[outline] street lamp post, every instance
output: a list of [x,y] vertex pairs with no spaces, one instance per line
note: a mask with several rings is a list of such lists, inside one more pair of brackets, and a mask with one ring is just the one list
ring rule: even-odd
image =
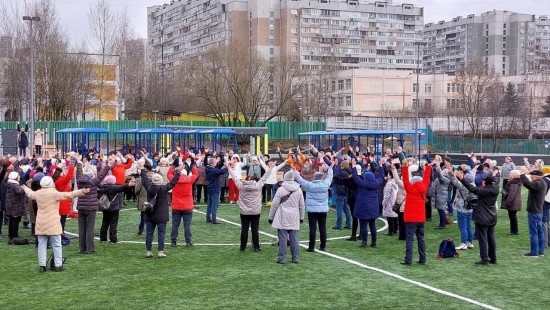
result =
[[33,26],[33,22],[37,22],[40,21],[40,18],[35,16],[31,17],[32,16],[23,16],[23,21],[30,21],[30,99],[29,116],[28,114],[30,124],[29,135],[29,144],[32,150],[34,143],[34,118],[35,98],[34,83],[35,85],[34,76],[34,45]]
[[417,47],[417,58],[416,81],[416,107],[412,106],[415,110],[415,120],[414,124],[415,136],[413,140],[417,141],[414,145],[413,152],[416,152],[418,149],[418,159],[420,159],[420,141],[418,133],[419,111],[420,104],[419,103],[419,92],[420,86],[419,82],[420,62],[420,48],[421,46],[425,46],[427,44],[424,42],[415,42],[415,46]]

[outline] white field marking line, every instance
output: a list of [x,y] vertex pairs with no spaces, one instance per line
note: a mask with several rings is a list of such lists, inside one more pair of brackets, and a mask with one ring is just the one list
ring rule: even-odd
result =
[[[426,289],[440,294],[458,299],[475,305],[484,308],[494,310],[499,310],[501,309],[487,304],[485,304],[477,301],[460,295],[437,288],[402,276],[385,270],[374,267],[340,256],[324,251],[317,251],[313,252],[316,253],[337,259],[351,264],[366,269],[384,274],[397,279]],[[232,224],[237,226],[241,226],[240,224],[227,220],[221,218],[217,218],[217,219],[227,223]],[[263,231],[259,231],[259,233],[273,238],[277,238],[277,236],[271,234]],[[307,248],[307,245],[299,244],[303,248]],[[200,211],[194,210],[194,211],[203,214],[207,214]]]

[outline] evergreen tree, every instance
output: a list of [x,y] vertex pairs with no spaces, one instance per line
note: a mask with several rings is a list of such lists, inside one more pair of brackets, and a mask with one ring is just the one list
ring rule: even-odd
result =
[[501,102],[502,102],[502,108],[505,112],[508,115],[512,114],[515,110],[516,112],[519,102],[519,98],[516,92],[515,85],[510,82],[508,82],[505,92],[504,97]]

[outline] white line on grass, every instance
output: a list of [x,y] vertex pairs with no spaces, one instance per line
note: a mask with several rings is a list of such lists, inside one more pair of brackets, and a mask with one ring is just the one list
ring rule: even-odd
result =
[[[321,254],[330,257],[355,265],[362,268],[381,273],[386,275],[397,279],[429,290],[440,294],[458,299],[487,309],[496,310],[500,310],[499,308],[486,304],[477,301],[472,299],[425,284],[402,276],[391,272],[364,264],[354,260],[330,253],[325,251],[316,251],[315,253]],[[237,226],[241,226],[240,224],[227,220],[219,218],[217,219],[230,224]],[[277,236],[263,231],[259,231],[259,233],[273,238],[277,238]],[[207,213],[195,210],[194,212],[200,213],[205,215]],[[306,248],[308,247],[306,245],[300,244],[301,247]]]

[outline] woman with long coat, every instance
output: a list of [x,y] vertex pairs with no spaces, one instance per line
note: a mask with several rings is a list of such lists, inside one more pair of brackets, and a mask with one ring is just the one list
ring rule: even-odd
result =
[[26,210],[25,201],[25,193],[19,182],[20,177],[18,173],[14,171],[9,173],[7,182],[6,183],[6,214],[9,222],[8,239],[8,244],[11,244],[13,238],[19,238],[18,229],[21,218],[27,214]]
[[272,227],[278,230],[279,250],[277,263],[282,264],[286,264],[287,243],[289,239],[292,259],[292,263],[299,263],[299,253],[298,232],[300,228],[300,224],[303,223],[305,212],[305,204],[303,194],[299,184],[294,181],[294,171],[290,170],[284,174],[283,181],[281,185],[274,196],[270,210],[268,223],[272,224]]
[[86,188],[71,192],[58,192],[55,188],[54,180],[50,177],[46,176],[41,179],[40,183],[41,189],[35,192],[24,186],[25,194],[32,200],[36,200],[37,204],[37,212],[35,233],[38,238],[38,250],[39,272],[46,272],[47,244],[49,238],[54,254],[54,259],[55,271],[63,271],[62,259],[61,236],[62,232],[59,213],[59,201],[76,197],[81,197],[90,192],[90,190]]
[[360,225],[361,244],[360,247],[367,247],[368,228],[370,229],[371,235],[371,247],[377,247],[377,239],[376,222],[375,222],[379,215],[379,203],[378,188],[382,182],[383,178],[383,169],[379,168],[374,175],[370,170],[366,172],[361,176],[357,175],[357,171],[354,166],[352,169],[354,183],[355,182],[358,187],[357,196],[355,206],[354,215],[359,219]]
[[508,210],[508,215],[510,222],[510,235],[518,235],[518,227],[517,212],[521,210],[522,204],[521,190],[522,184],[520,177],[520,172],[517,170],[512,170],[509,174],[508,179],[504,187],[503,196],[502,208]]

